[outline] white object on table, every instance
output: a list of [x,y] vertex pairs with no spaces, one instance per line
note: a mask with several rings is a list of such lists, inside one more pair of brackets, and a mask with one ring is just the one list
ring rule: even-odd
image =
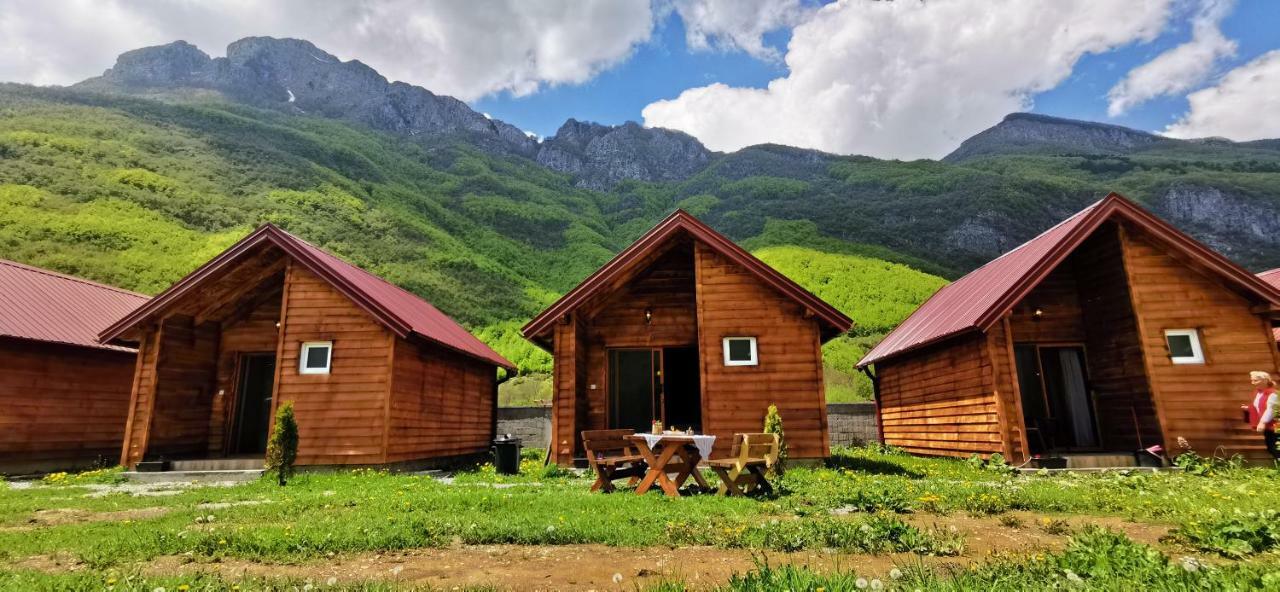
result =
[[651,449],[664,438],[692,438],[693,442],[703,460],[709,459],[716,437],[713,435],[699,435],[671,434],[656,434],[642,433],[641,436],[645,439],[646,443]]

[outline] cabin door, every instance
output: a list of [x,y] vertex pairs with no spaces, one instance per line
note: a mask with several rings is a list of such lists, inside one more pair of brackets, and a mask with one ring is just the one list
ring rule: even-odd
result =
[[1056,450],[1097,449],[1099,441],[1091,391],[1089,387],[1084,348],[1077,346],[1039,346],[1027,344],[1015,346],[1015,355],[1029,444],[1033,452],[1041,453]]
[[265,453],[272,402],[272,393],[275,370],[275,355],[267,353],[242,354],[240,361],[236,400],[230,450],[230,454],[256,454]]
[[661,384],[662,355],[661,350],[647,349],[608,349],[609,429],[633,429],[640,433],[649,431],[653,420],[662,418],[659,400]]
[[692,427],[695,432],[701,433],[702,429],[700,378],[698,351],[697,347],[675,347],[662,349],[663,361],[661,378],[662,388],[662,401],[665,425],[681,429]]

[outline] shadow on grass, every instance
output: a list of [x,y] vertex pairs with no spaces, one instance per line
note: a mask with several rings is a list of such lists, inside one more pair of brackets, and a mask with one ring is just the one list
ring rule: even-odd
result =
[[881,460],[871,459],[840,455],[836,455],[827,459],[825,464],[829,469],[848,470],[870,474],[902,476],[914,479],[924,478],[924,474],[904,467],[898,464]]

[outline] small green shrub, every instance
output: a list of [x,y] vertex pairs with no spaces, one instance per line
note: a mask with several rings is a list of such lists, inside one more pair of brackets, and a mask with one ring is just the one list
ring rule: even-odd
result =
[[299,438],[298,429],[294,413],[292,402],[285,402],[277,411],[272,435],[268,443],[266,459],[266,468],[275,474],[279,485],[284,487],[289,479],[294,473]]
[[1189,521],[1179,526],[1174,532],[1175,536],[1193,545],[1202,550],[1215,552],[1226,557],[1239,558],[1254,554],[1280,548],[1280,512],[1272,509],[1259,512],[1240,513],[1220,520],[1207,522],[1197,521]]
[[785,464],[787,457],[787,445],[782,420],[776,405],[771,404],[768,408],[765,416],[763,428],[763,433],[777,434],[779,438],[778,462],[771,468],[771,473],[778,474],[782,474],[785,470]]

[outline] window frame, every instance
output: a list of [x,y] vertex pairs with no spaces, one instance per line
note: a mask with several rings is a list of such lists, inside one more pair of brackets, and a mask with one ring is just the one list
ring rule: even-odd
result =
[[[299,358],[299,374],[310,375],[331,374],[333,346],[333,341],[309,341],[301,343]],[[323,368],[312,368],[307,366],[308,356],[310,349],[321,347],[326,348],[325,364]]]
[[[758,349],[758,342],[756,337],[752,336],[730,336],[722,338],[722,347],[724,363],[725,366],[759,366]],[[748,340],[750,347],[750,359],[746,360],[735,360],[731,359],[730,346],[730,342],[737,340]]]
[[[1192,328],[1183,328],[1181,329],[1168,329],[1164,330],[1165,345],[1171,362],[1176,365],[1202,365],[1206,363],[1203,347],[1198,329]],[[1176,336],[1189,337],[1192,354],[1189,356],[1178,356],[1174,355],[1169,342],[1170,337]]]

